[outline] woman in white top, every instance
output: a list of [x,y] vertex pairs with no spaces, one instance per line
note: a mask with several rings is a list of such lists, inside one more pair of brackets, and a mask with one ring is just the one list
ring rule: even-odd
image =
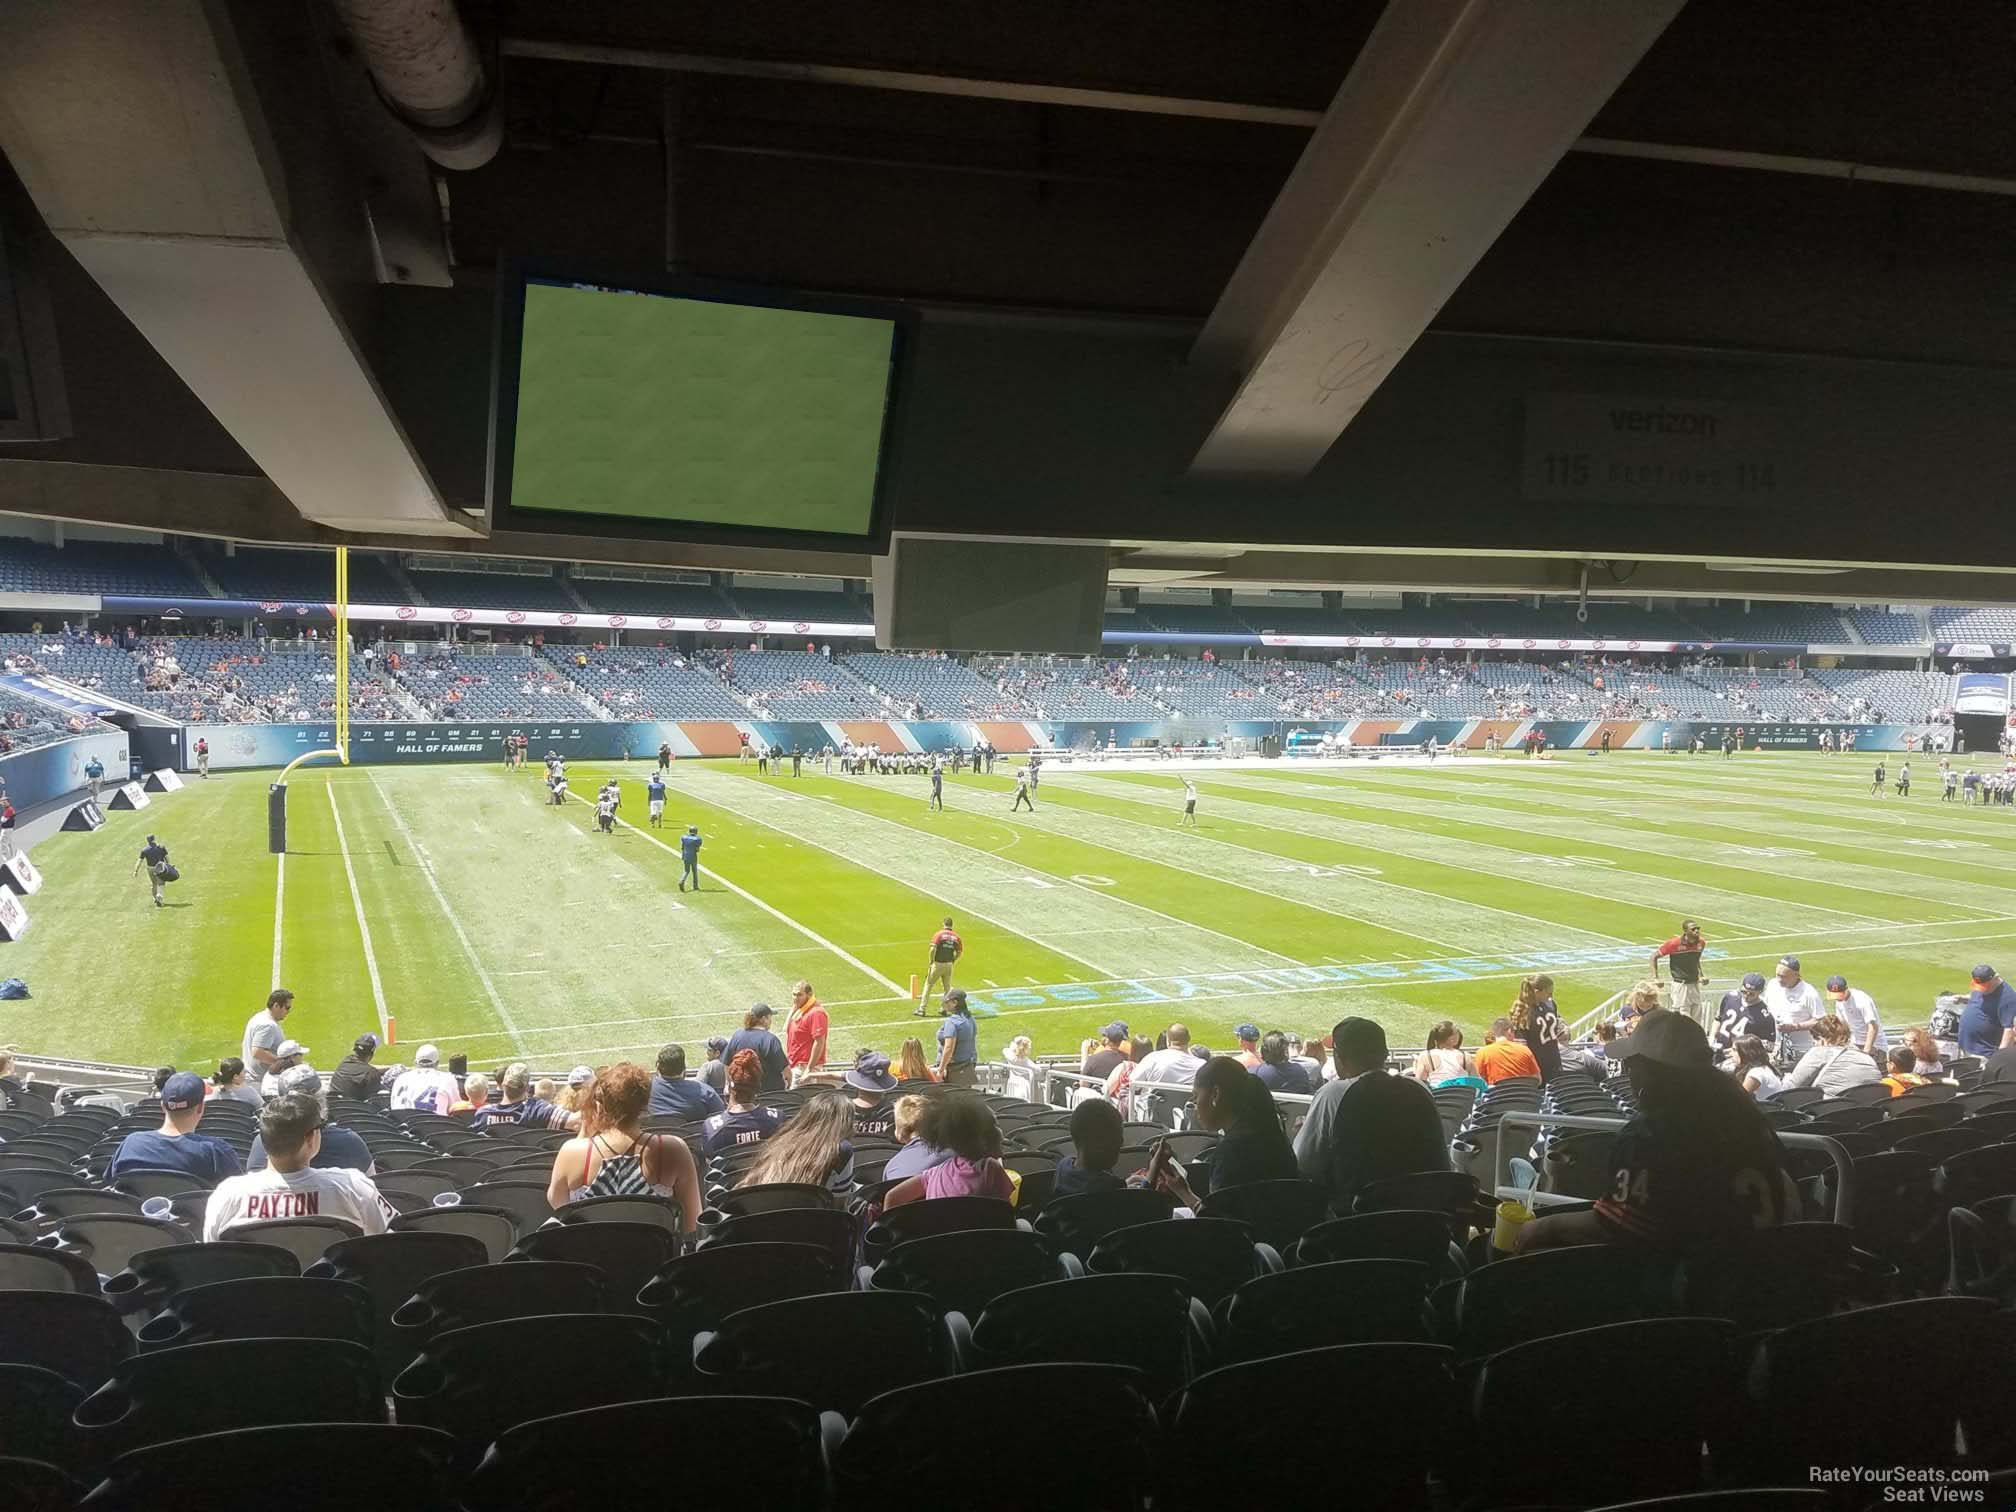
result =
[[1004,1090],[1007,1095],[1034,1100],[1037,1064],[1033,1059],[1033,1043],[1029,1036],[1019,1035],[1014,1037],[1004,1049],[1002,1057],[1003,1063],[1011,1068],[1004,1079]]
[[1845,1021],[1837,1015],[1829,1014],[1814,1022],[1812,1032],[1815,1042],[1790,1072],[1786,1085],[1793,1088],[1814,1086],[1830,1097],[1837,1096],[1848,1088],[1880,1081],[1881,1073],[1872,1057],[1849,1043],[1850,1035]]
[[656,1195],[673,1199],[678,1207],[683,1232],[694,1233],[703,1199],[696,1161],[683,1139],[641,1133],[650,1098],[650,1073],[640,1065],[624,1062],[596,1073],[583,1098],[582,1137],[570,1139],[556,1154],[546,1196],[556,1210],[571,1202],[602,1195]]
[[1769,1065],[1770,1051],[1758,1036],[1743,1036],[1738,1039],[1734,1047],[1736,1063],[1732,1073],[1758,1102],[1765,1101],[1784,1088],[1785,1080]]
[[247,1084],[245,1080],[246,1069],[243,1061],[237,1057],[229,1057],[220,1061],[216,1075],[213,1079],[210,1094],[212,1098],[241,1102],[255,1108],[262,1106],[264,1100],[258,1088]]
[[1463,1037],[1461,1030],[1452,1021],[1444,1020],[1434,1026],[1429,1033],[1427,1047],[1415,1060],[1407,1074],[1431,1087],[1475,1074],[1469,1055],[1461,1049]]

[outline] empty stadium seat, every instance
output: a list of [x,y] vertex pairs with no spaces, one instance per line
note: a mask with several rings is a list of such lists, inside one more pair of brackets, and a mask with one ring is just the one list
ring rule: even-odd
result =
[[1285,1256],[1306,1232],[1329,1218],[1329,1193],[1324,1184],[1298,1179],[1246,1183],[1212,1190],[1204,1199],[1199,1210],[1200,1217],[1225,1218],[1244,1223],[1257,1240]]
[[59,1220],[53,1231],[54,1244],[63,1252],[73,1254],[89,1263],[101,1277],[112,1277],[126,1268],[135,1254],[164,1246],[195,1243],[193,1236],[179,1223],[123,1213],[99,1213],[67,1216]]
[[83,1390],[91,1390],[107,1378],[118,1363],[133,1352],[133,1338],[110,1303],[99,1297],[76,1292],[9,1290],[0,1292],[0,1364],[34,1366],[56,1372]]
[[1056,1249],[1086,1257],[1105,1235],[1117,1229],[1171,1218],[1176,1205],[1174,1199],[1166,1193],[1145,1188],[1129,1188],[1113,1191],[1076,1194],[1051,1200],[1034,1222],[1035,1229]]
[[572,1225],[551,1225],[526,1234],[507,1258],[507,1267],[519,1261],[575,1263],[593,1267],[603,1275],[606,1287],[606,1309],[612,1312],[649,1313],[637,1299],[642,1288],[653,1279],[663,1265],[679,1251],[678,1238],[658,1224],[609,1222]]
[[448,1233],[469,1236],[482,1244],[490,1263],[500,1262],[517,1244],[520,1230],[517,1216],[501,1207],[462,1204],[446,1207],[429,1206],[422,1210],[401,1214],[389,1224],[390,1231],[398,1233]]
[[527,1260],[512,1265],[488,1264],[438,1273],[421,1280],[412,1296],[394,1310],[389,1323],[415,1355],[437,1334],[465,1327],[551,1313],[590,1314],[605,1312],[612,1292],[603,1274],[591,1265]]
[[1428,1265],[1414,1260],[1358,1259],[1307,1265],[1245,1281],[1216,1306],[1218,1359],[1227,1363],[1314,1348],[1377,1342],[1434,1342],[1429,1325],[1428,1289],[1432,1273]]
[[1197,1298],[1210,1307],[1249,1279],[1279,1267],[1278,1257],[1256,1247],[1250,1230],[1243,1224],[1224,1219],[1196,1218],[1187,1220],[1172,1219],[1114,1230],[1103,1236],[1083,1263],[1094,1274],[1117,1272],[1169,1274],[1180,1278]]
[[460,1233],[402,1232],[348,1238],[330,1246],[323,1256],[303,1272],[307,1276],[349,1281],[362,1285],[372,1298],[374,1353],[380,1370],[389,1381],[411,1358],[410,1340],[392,1327],[392,1315],[432,1276],[488,1263],[488,1254],[480,1240]]
[[188,1288],[249,1276],[299,1276],[301,1268],[295,1254],[280,1246],[229,1240],[149,1249],[132,1255],[125,1269],[104,1283],[104,1294],[122,1314],[149,1317],[175,1295]]
[[97,1297],[102,1289],[97,1271],[90,1263],[78,1255],[37,1245],[6,1243],[0,1245],[0,1291],[21,1290],[74,1291]]
[[752,1243],[702,1249],[670,1259],[638,1293],[638,1303],[663,1325],[671,1342],[674,1368],[691,1369],[691,1340],[699,1333],[716,1329],[725,1317],[744,1308],[838,1289],[830,1253],[818,1245],[787,1243]]
[[1211,1357],[1210,1318],[1181,1281],[1172,1276],[1112,1274],[1048,1282],[995,1295],[978,1314],[952,1313],[946,1318],[963,1369],[990,1369],[1008,1365],[1062,1361],[1126,1365],[1140,1370],[1157,1398],[1183,1387]]
[[872,1270],[863,1266],[863,1284],[870,1289],[925,1294],[944,1312],[956,1311],[975,1318],[995,1296],[1062,1278],[1077,1270],[1075,1262],[1054,1256],[1040,1237],[1028,1231],[1010,1229],[972,1229],[934,1234],[900,1243],[890,1248]]
[[725,1221],[713,1227],[704,1238],[702,1247],[731,1246],[750,1242],[808,1244],[818,1247],[827,1257],[834,1287],[850,1285],[860,1240],[860,1222],[852,1213],[811,1209],[792,1209],[746,1215]]
[[219,1465],[327,1467],[320,1473],[301,1475],[286,1495],[292,1512],[350,1512],[369,1491],[359,1493],[359,1473],[404,1512],[462,1512],[447,1473],[454,1441],[435,1429],[378,1422],[308,1421],[209,1433],[145,1446],[123,1456],[87,1500],[92,1512],[207,1512],[219,1502]]
[[73,1473],[82,1472],[90,1462],[71,1420],[88,1389],[43,1366],[0,1363],[0,1426],[5,1428],[0,1442],[9,1454],[61,1466]]
[[294,1276],[251,1276],[190,1287],[169,1298],[162,1310],[142,1325],[137,1336],[143,1348],[163,1348],[228,1339],[285,1338],[337,1339],[369,1348],[374,1340],[369,1294],[353,1282]]
[[1461,1249],[1452,1242],[1448,1216],[1441,1211],[1397,1208],[1371,1213],[1359,1213],[1327,1221],[1307,1231],[1297,1245],[1292,1259],[1297,1266],[1355,1259],[1409,1259],[1426,1265],[1439,1280],[1462,1274],[1467,1267]]
[[927,1297],[904,1292],[854,1292],[818,1294],[763,1304],[728,1315],[718,1329],[695,1339],[695,1363],[709,1390],[754,1395],[792,1395],[820,1409],[851,1416],[867,1400],[889,1390],[950,1374],[955,1364],[939,1310]]

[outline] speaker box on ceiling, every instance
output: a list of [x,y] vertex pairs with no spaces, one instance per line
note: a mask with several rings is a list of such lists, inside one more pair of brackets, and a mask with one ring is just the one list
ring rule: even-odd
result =
[[877,647],[884,649],[918,649],[966,652],[1096,653],[1101,646],[1109,551],[1102,545],[1018,543],[897,535],[887,555],[874,559],[873,576]]

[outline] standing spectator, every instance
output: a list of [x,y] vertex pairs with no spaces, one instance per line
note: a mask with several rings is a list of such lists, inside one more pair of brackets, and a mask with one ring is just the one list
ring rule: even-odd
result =
[[159,1090],[163,1121],[157,1130],[139,1130],[124,1137],[105,1171],[106,1184],[116,1186],[122,1174],[142,1168],[186,1172],[196,1185],[209,1185],[240,1173],[243,1168],[234,1150],[222,1140],[196,1133],[205,1109],[206,1086],[201,1075],[185,1071],[172,1074]]
[[247,1085],[245,1064],[239,1057],[228,1057],[220,1061],[210,1092],[211,1097],[243,1103],[255,1108],[262,1106],[264,1100],[257,1087]]
[[1440,1115],[1432,1096],[1418,1080],[1386,1074],[1387,1044],[1383,1027],[1370,1020],[1352,1017],[1338,1022],[1331,1036],[1337,1078],[1319,1089],[1293,1147],[1302,1176],[1327,1186],[1335,1212],[1348,1213],[1358,1188],[1385,1177],[1420,1171],[1449,1169],[1449,1155]]
[[1744,1035],[1735,1042],[1734,1050],[1735,1064],[1733,1074],[1747,1092],[1760,1102],[1769,1099],[1785,1086],[1784,1078],[1770,1065],[1770,1045],[1756,1035]]
[[652,1079],[648,1113],[654,1117],[672,1117],[699,1120],[724,1111],[724,1101],[704,1079],[687,1079],[685,1053],[682,1045],[674,1043],[662,1047],[657,1058],[656,1073]]
[[1816,1086],[1829,1097],[1835,1097],[1850,1087],[1877,1082],[1882,1074],[1871,1058],[1851,1044],[1847,1023],[1837,1015],[1827,1013],[1815,1022],[1811,1032],[1816,1043],[1801,1058],[1787,1077],[1787,1087],[1794,1088]]
[[1003,1088],[1006,1095],[1036,1102],[1036,1087],[1041,1068],[1033,1057],[1033,1042],[1028,1035],[1016,1035],[1003,1049],[1001,1057],[1002,1064],[1009,1068],[1004,1078]]
[[676,1202],[681,1232],[694,1233],[702,1199],[697,1163],[683,1140],[641,1133],[650,1095],[650,1075],[637,1064],[623,1061],[596,1074],[583,1110],[582,1136],[567,1142],[555,1155],[546,1197],[556,1212],[568,1203],[592,1197],[657,1195]]
[[1562,1021],[1553,998],[1554,979],[1544,973],[1522,979],[1515,1001],[1507,1015],[1513,1031],[1533,1055],[1538,1065],[1543,1082],[1552,1082],[1561,1072],[1561,1044],[1568,1036],[1567,1025]]
[[1312,1095],[1314,1090],[1304,1069],[1290,1057],[1287,1036],[1282,1031],[1270,1031],[1259,1041],[1260,1064],[1251,1072],[1271,1094]]
[[851,1104],[854,1134],[862,1136],[893,1136],[895,1124],[895,1108],[887,1096],[898,1084],[891,1072],[889,1058],[868,1048],[858,1052],[854,1063],[844,1075],[844,1081],[853,1094]]
[[1514,1036],[1510,1016],[1504,1016],[1493,1021],[1486,1043],[1476,1055],[1477,1072],[1488,1086],[1507,1079],[1520,1078],[1539,1079],[1541,1074],[1539,1063],[1527,1046]]
[[728,1040],[727,1036],[713,1035],[706,1040],[707,1059],[697,1078],[724,1100],[727,1088],[727,1065],[725,1056]]
[[972,1086],[977,1073],[977,1024],[969,1012],[964,988],[952,988],[946,992],[942,1001],[943,1019],[936,1034],[940,1050],[937,1079],[949,1086]]
[[761,1090],[765,1093],[786,1091],[788,1063],[784,1046],[770,1030],[774,1012],[768,1004],[758,1002],[745,1014],[743,1027],[729,1038],[724,1054],[731,1066],[736,1056],[744,1050],[754,1051],[760,1064],[762,1076]]
[[1610,1163],[1617,1170],[1613,1193],[1588,1210],[1538,1217],[1519,1227],[1520,1252],[1590,1243],[1635,1244],[1670,1249],[1714,1243],[1797,1219],[1797,1198],[1776,1137],[1752,1098],[1728,1075],[1715,1071],[1705,1032],[1687,1015],[1661,1010],[1647,1015],[1633,1033],[1614,1039],[1609,1053],[1624,1063],[1639,1109],[1616,1135]]
[[1889,1045],[1881,1024],[1879,1011],[1871,995],[1865,991],[1850,986],[1844,975],[1836,974],[1829,977],[1825,990],[1834,1010],[1847,1024],[1851,1045],[1881,1065],[1887,1056]]
[[[375,1162],[362,1136],[330,1120],[321,1076],[313,1067],[297,1066],[280,1075],[280,1096],[312,1097],[322,1119],[318,1150],[309,1164],[318,1169],[347,1168],[368,1175],[373,1173]],[[249,1171],[259,1171],[269,1163],[260,1135],[256,1134],[245,1163]]]
[[1984,963],[1976,966],[1971,973],[1973,989],[1961,1014],[1958,1042],[1961,1054],[1986,1058],[2005,1048],[2016,1046],[2016,990],[1998,976],[1993,966]]
[[784,1033],[788,1073],[794,1086],[826,1065],[829,1031],[829,1016],[814,994],[809,981],[800,980],[792,987],[792,1007],[787,1016]]
[[1259,1181],[1295,1179],[1299,1174],[1297,1162],[1270,1096],[1236,1057],[1218,1056],[1205,1063],[1193,1083],[1193,1124],[1219,1135],[1206,1172],[1198,1172],[1197,1184],[1177,1174],[1167,1143],[1159,1140],[1149,1166],[1149,1184],[1174,1196],[1181,1205],[1194,1209],[1208,1192]]
[[1258,1027],[1248,1022],[1235,1026],[1234,1033],[1238,1048],[1234,1056],[1244,1068],[1250,1071],[1257,1069],[1261,1063],[1260,1047],[1261,1033]]
[[884,1197],[885,1210],[921,1200],[970,1195],[995,1197],[1007,1202],[1015,1190],[999,1158],[1003,1142],[994,1115],[983,1100],[970,1094],[952,1093],[932,1099],[924,1110],[918,1132],[929,1146],[951,1152],[949,1158],[892,1187]]
[[759,1057],[752,1048],[736,1051],[728,1062],[727,1077],[729,1092],[725,1111],[710,1117],[702,1124],[703,1151],[710,1161],[727,1149],[761,1142],[775,1133],[783,1123],[783,1116],[777,1109],[761,1105],[763,1071]]
[[285,1038],[281,1026],[293,1009],[295,995],[288,989],[274,988],[263,1007],[249,1018],[242,1037],[241,1058],[247,1071],[256,1082],[273,1070],[279,1048]]
[[1699,1019],[1701,1015],[1701,961],[1706,943],[1698,924],[1691,919],[1682,921],[1680,932],[1655,949],[1650,958],[1650,973],[1654,981],[1658,980],[1660,959],[1668,959],[1674,988],[1673,1007]]
[[393,1110],[418,1110],[446,1116],[460,1097],[460,1090],[452,1074],[440,1069],[440,1051],[436,1045],[429,1043],[420,1046],[415,1052],[413,1066],[400,1075],[392,1090],[390,1104]]
[[789,1122],[768,1141],[736,1185],[798,1184],[819,1186],[836,1195],[843,1195],[853,1188],[853,1114],[847,1098],[834,1092],[819,1092],[810,1097]]
[[1762,974],[1754,971],[1744,975],[1737,990],[1724,994],[1719,1003],[1713,1043],[1718,1050],[1728,1052],[1744,1037],[1758,1038],[1768,1050],[1776,1042],[1777,1022],[1764,998],[1767,982]]
[[1770,1009],[1778,1029],[1778,1057],[1780,1064],[1794,1063],[1813,1047],[1813,1026],[1824,1013],[1818,991],[1801,977],[1799,958],[1787,954],[1778,963],[1774,979],[1765,990],[1765,1003]]
[[925,1059],[922,1041],[914,1036],[905,1040],[899,1050],[896,1074],[903,1083],[937,1082],[938,1076]]
[[330,1090],[334,1095],[360,1102],[369,1102],[380,1089],[384,1072],[373,1063],[379,1040],[377,1034],[366,1032],[354,1041],[352,1051],[340,1061],[330,1077]]
[[224,1238],[239,1224],[302,1217],[336,1217],[354,1222],[366,1235],[384,1233],[396,1212],[380,1195],[370,1178],[348,1167],[316,1167],[313,1162],[320,1149],[323,1120],[318,1101],[309,1095],[279,1096],[261,1110],[258,1133],[269,1163],[261,1170],[227,1179],[212,1192],[205,1209],[202,1238],[206,1243]]
[[1073,1108],[1068,1128],[1073,1150],[1060,1156],[1055,1167],[1054,1197],[1121,1189],[1127,1183],[1114,1169],[1124,1144],[1123,1118],[1114,1104],[1101,1098],[1087,1098]]

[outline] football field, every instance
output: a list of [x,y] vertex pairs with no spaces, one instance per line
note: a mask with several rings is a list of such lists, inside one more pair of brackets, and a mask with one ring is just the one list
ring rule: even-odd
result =
[[[1964,986],[1969,965],[2016,956],[2016,810],[1941,802],[1932,760],[1916,761],[1914,796],[1871,798],[1866,756],[1569,754],[1547,761],[1506,758],[1316,768],[1287,763],[1201,772],[1198,829],[1179,828],[1180,781],[1155,768],[1047,768],[1033,813],[1010,813],[1011,778],[947,777],[945,812],[929,812],[925,777],[759,777],[753,764],[676,762],[664,830],[645,827],[644,764],[572,769],[576,796],[620,775],[623,823],[601,836],[585,803],[552,808],[539,771],[474,765],[303,770],[294,774],[285,864],[266,852],[266,772],[222,775],[33,850],[46,878],[26,939],[0,948],[0,974],[26,978],[33,999],[0,1004],[0,1040],[34,1053],[201,1066],[236,1051],[243,1022],[276,983],[299,994],[288,1028],[326,1069],[360,1032],[393,1020],[401,1046],[432,1039],[481,1068],[521,1057],[547,1068],[649,1056],[660,1043],[729,1032],[752,1001],[788,1008],[791,983],[808,978],[833,1014],[835,1059],[932,1028],[911,1018],[907,991],[941,918],[951,914],[968,946],[957,976],[981,1012],[982,1056],[1027,1032],[1040,1052],[1064,1053],[1113,1018],[1150,1033],[1176,1019],[1217,1048],[1240,1021],[1312,1034],[1350,1012],[1382,1020],[1394,1045],[1419,1044],[1429,1024],[1450,1016],[1476,1041],[1527,971],[1547,970],[1570,1019],[1644,975],[1648,953],[1688,915],[1703,924],[1718,985],[1795,951],[1816,983],[1837,970],[1876,996],[1891,1024],[1923,1021],[1936,992]],[[148,831],[168,844],[184,876],[157,911],[133,863]],[[691,822],[704,833],[705,891],[680,894],[677,836]]]

